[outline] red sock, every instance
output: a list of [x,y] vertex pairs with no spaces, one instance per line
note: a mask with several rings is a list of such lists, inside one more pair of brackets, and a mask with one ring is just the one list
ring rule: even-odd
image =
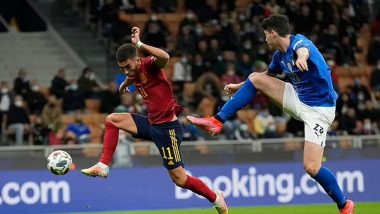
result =
[[101,162],[109,166],[112,160],[113,156],[114,153],[118,143],[119,131],[119,129],[110,122],[106,121],[105,124],[105,132],[103,140],[103,147],[102,154],[100,159],[100,163]]
[[187,175],[187,179],[185,184],[183,187],[183,188],[188,189],[197,194],[203,196],[208,199],[211,203],[215,202],[215,201],[217,197],[216,193],[212,190],[199,179],[198,178]]

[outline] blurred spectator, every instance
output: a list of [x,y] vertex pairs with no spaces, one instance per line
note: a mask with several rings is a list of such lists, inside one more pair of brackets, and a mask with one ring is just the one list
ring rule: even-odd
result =
[[374,67],[371,73],[370,80],[370,84],[372,88],[372,90],[380,91],[380,58],[377,62],[377,63],[376,67]]
[[24,141],[24,135],[29,133],[30,129],[30,122],[28,114],[25,108],[23,99],[21,95],[16,95],[14,101],[15,102],[11,105],[6,117],[6,134],[7,136],[14,135],[15,137],[15,145],[26,145]]
[[116,86],[115,82],[112,81],[108,83],[108,87],[106,90],[102,91],[102,101],[101,112],[106,113],[112,113],[115,107],[119,105],[121,102],[120,95],[117,87]]
[[28,100],[27,100],[29,108],[29,113],[33,115],[40,115],[44,106],[45,105],[47,101],[44,95],[40,91],[40,86],[38,82],[38,80],[33,80],[31,83],[31,90],[29,93]]
[[365,101],[370,100],[371,98],[370,94],[366,86],[362,84],[360,79],[356,78],[354,81],[354,85],[352,88],[353,96],[352,96],[356,106],[358,110],[363,110]]
[[358,112],[358,118],[364,120],[362,119],[369,118],[375,122],[380,122],[380,110],[377,108],[375,108],[372,100],[368,100],[366,101],[365,102],[365,108],[362,110]]
[[225,75],[224,73],[222,76],[222,81],[223,85],[226,85],[232,83],[236,84],[237,83],[241,83],[243,80],[241,76],[240,76],[236,73],[234,64],[231,63],[227,64]]
[[196,38],[192,31],[191,30],[190,26],[186,25],[181,28],[180,29],[177,42],[176,49],[178,52],[183,53],[190,53],[194,52],[195,48],[194,45],[196,42]]
[[179,55],[180,59],[180,60],[175,63],[174,66],[172,80],[172,85],[174,94],[179,102],[180,103],[182,103],[183,99],[183,94],[184,84],[187,82],[192,82],[191,65],[191,63],[188,56],[184,54],[183,55]]
[[138,107],[136,107],[135,100],[135,98],[133,94],[131,93],[120,94],[121,102],[117,107],[116,105],[115,110],[114,108],[113,112],[118,113],[135,113],[139,112],[138,109]]
[[84,94],[79,90],[77,82],[74,78],[73,80],[71,80],[69,85],[67,86],[65,91],[63,95],[63,111],[66,113],[72,113],[78,110],[83,110],[85,106],[84,99]]
[[235,65],[236,61],[236,56],[235,52],[231,51],[224,51],[222,57],[218,57],[218,61],[214,65],[215,74],[221,77],[225,74],[227,66],[227,65],[231,63],[231,64]]
[[251,59],[250,58],[249,54],[245,53],[244,53],[240,55],[240,58],[237,64],[237,70],[242,74],[244,79],[248,78],[248,76],[252,73],[253,69],[253,63]]
[[27,95],[28,95],[30,91],[30,87],[29,80],[27,80],[27,71],[23,68],[22,67],[19,71],[17,78],[14,81],[14,90],[16,93],[17,94],[22,95],[24,99],[27,99]]
[[[116,44],[116,46],[122,45],[128,41],[130,41],[130,37],[132,28],[128,22],[124,20],[117,19],[114,24],[112,31],[113,36],[113,40]],[[118,12],[120,13],[121,16],[122,14],[122,12]]]
[[146,11],[142,8],[137,7],[136,0],[118,0],[117,3],[119,5],[119,9],[124,11],[128,13],[146,13]]
[[256,137],[251,133],[250,132],[248,126],[245,122],[240,120],[240,119],[237,118],[232,120],[226,121],[223,127],[223,131],[225,135],[226,139],[231,140],[241,140],[252,139]]
[[312,29],[310,26],[313,26],[314,20],[313,14],[311,14],[309,6],[307,4],[303,4],[301,7],[300,13],[294,21],[295,25],[295,31],[306,35],[310,34],[310,33]]
[[194,59],[191,65],[191,69],[192,81],[196,81],[204,72],[205,68],[205,63],[204,63],[202,54],[195,54],[194,57]]
[[372,19],[371,24],[371,31],[372,35],[376,36],[380,36],[380,11],[378,11],[375,17]]
[[91,68],[87,67],[82,70],[82,73],[78,80],[78,86],[80,91],[83,92],[85,98],[98,98],[100,97],[99,92],[101,89],[101,83],[99,82],[98,81],[94,72]]
[[44,125],[41,117],[39,116],[38,115],[35,119],[34,125],[33,123],[31,129],[31,130],[33,145],[48,145],[48,139],[49,129]]
[[152,2],[152,9],[154,12],[161,13],[171,13],[176,11],[177,1],[178,0],[155,0],[153,1]]
[[372,42],[370,46],[369,45],[368,56],[368,62],[370,65],[374,65],[379,59],[380,61],[380,36],[375,36],[372,40]]
[[215,39],[211,39],[209,43],[208,58],[211,63],[217,62],[219,60],[217,59],[221,57],[221,53],[222,51],[219,42],[219,40]]
[[147,44],[151,45],[156,47],[165,49],[167,47],[166,42],[166,40],[169,34],[169,32],[161,20],[158,20],[158,18],[156,14],[152,14],[150,19],[147,23],[145,27],[145,31],[143,33],[142,39],[147,42]]
[[80,112],[75,113],[75,119],[74,123],[69,123],[63,137],[65,144],[85,144],[90,142],[91,140],[91,132],[89,127],[85,124],[83,122],[82,116]]
[[68,83],[65,78],[65,70],[62,68],[58,70],[56,75],[54,77],[51,82],[50,91],[50,93],[55,95],[58,99],[62,98],[63,95],[65,90],[68,85]]
[[358,119],[357,118],[355,109],[351,107],[349,107],[346,114],[342,114],[340,117],[339,122],[339,129],[345,132],[342,134],[354,134],[358,132],[359,127],[356,126],[358,125],[357,123]]
[[352,100],[350,96],[350,92],[346,92],[342,94],[338,97],[336,107],[336,111],[337,117],[338,117],[347,113],[348,108],[353,107],[355,107],[354,101]]
[[216,9],[218,8],[213,8],[213,7],[210,3],[212,2],[208,1],[199,1],[197,2],[201,2],[196,5],[196,8],[190,8],[191,10],[195,12],[197,16],[200,23],[205,23],[211,20],[215,20],[219,17],[218,16]]
[[287,132],[287,119],[284,117],[275,117],[275,131],[271,133],[272,132],[268,132],[266,136],[266,137],[271,138],[289,138],[294,136],[291,133]]
[[251,18],[255,16],[261,17],[264,16],[264,5],[262,4],[262,0],[254,0],[252,4],[250,6],[249,11],[250,11],[249,13]]
[[275,126],[275,122],[274,117],[270,114],[268,109],[265,107],[263,107],[263,108],[259,110],[258,115],[255,117],[254,122],[254,130],[257,135],[261,138],[269,136],[273,136],[276,128]]
[[49,95],[48,100],[48,102],[44,107],[41,115],[43,124],[47,127],[48,127],[50,131],[56,133],[61,129],[63,124],[62,117],[62,111],[59,105],[58,106],[58,101],[55,95]]
[[204,74],[199,77],[195,83],[194,104],[197,105],[193,107],[199,110],[202,115],[207,116],[212,115],[214,111],[219,104],[221,104],[221,93],[223,86],[220,80],[214,73],[210,71],[206,71]]
[[195,31],[194,33],[197,23],[197,18],[193,11],[192,10],[188,10],[184,18],[179,24],[179,30],[180,34],[178,39],[180,39],[182,35],[181,36],[181,31],[185,28],[187,28],[189,33],[189,34],[194,35]]
[[0,136],[2,135],[3,131],[4,129],[5,131],[5,116],[9,110],[10,107],[13,101],[13,98],[14,96],[11,91],[9,85],[9,83],[5,81],[2,81],[0,85],[0,127]]

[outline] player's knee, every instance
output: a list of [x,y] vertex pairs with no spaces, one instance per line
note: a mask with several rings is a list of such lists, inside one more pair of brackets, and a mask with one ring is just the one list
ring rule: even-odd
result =
[[112,113],[108,115],[107,116],[105,121],[108,122],[112,123],[116,123],[120,121],[121,121],[126,118],[126,115],[125,114],[123,115],[116,113]]
[[111,122],[112,124],[112,117],[113,113],[108,115],[107,116],[105,121],[107,122]]
[[187,177],[185,176],[183,176],[179,174],[173,174],[172,173],[171,178],[174,184],[175,182],[176,186],[181,187],[181,188],[184,187],[184,186],[186,182]]
[[185,186],[186,180],[182,179],[173,179],[173,181],[176,185],[177,186],[183,188]]
[[250,74],[248,78],[255,86],[258,90],[260,86],[263,81],[263,79],[266,74],[255,72],[254,72]]
[[318,172],[320,168],[321,167],[317,165],[312,163],[304,163],[304,168],[307,173],[311,176],[315,176]]

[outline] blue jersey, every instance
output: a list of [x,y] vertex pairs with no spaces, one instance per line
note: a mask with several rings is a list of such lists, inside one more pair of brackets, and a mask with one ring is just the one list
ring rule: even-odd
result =
[[[330,69],[323,57],[314,44],[309,39],[302,35],[299,34],[290,36],[290,44],[285,54],[277,50],[274,54],[270,65],[267,72],[277,74],[284,72],[289,77],[297,92],[301,102],[310,106],[325,107],[330,107],[335,106],[338,95],[333,88]],[[309,50],[309,57],[307,61],[308,71],[300,71],[295,64],[297,57],[296,51],[303,46]]]

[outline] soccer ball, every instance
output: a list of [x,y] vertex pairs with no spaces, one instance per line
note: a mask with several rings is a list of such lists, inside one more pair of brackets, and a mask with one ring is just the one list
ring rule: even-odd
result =
[[72,163],[72,159],[70,155],[66,152],[62,150],[56,150],[49,155],[47,159],[47,167],[53,174],[58,175],[65,175],[70,170]]

